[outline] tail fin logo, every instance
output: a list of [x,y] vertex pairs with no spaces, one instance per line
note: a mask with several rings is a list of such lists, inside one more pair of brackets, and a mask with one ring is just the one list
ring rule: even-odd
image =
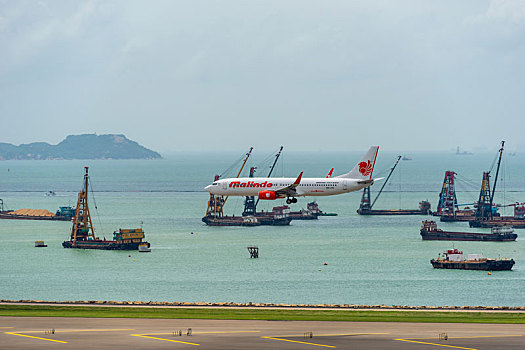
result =
[[359,168],[359,172],[364,176],[367,176],[371,174],[373,167],[370,161],[369,159],[367,163],[363,161],[358,164]]

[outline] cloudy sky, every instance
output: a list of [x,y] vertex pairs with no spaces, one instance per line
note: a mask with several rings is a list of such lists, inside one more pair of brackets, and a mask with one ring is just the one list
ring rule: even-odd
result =
[[249,146],[272,151],[282,144],[288,150],[364,150],[377,143],[387,150],[448,150],[459,145],[468,150],[484,147],[496,149],[501,139],[507,140],[509,149],[525,149],[525,0],[376,1],[364,0],[294,1],[250,0],[196,1],[154,0],[49,1],[0,0],[0,141],[16,144],[43,141],[56,144],[69,134],[90,133],[122,133],[148,147],[164,153],[189,150],[244,150]]

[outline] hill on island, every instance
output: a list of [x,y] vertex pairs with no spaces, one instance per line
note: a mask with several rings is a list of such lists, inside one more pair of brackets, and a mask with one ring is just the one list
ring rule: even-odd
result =
[[160,154],[144,147],[120,134],[108,134],[104,135],[88,134],[81,135],[69,135],[63,141],[56,145],[51,145],[44,142],[38,142],[27,144],[22,144],[18,146],[7,143],[0,143],[0,160],[40,160],[63,159],[158,159],[162,158]]

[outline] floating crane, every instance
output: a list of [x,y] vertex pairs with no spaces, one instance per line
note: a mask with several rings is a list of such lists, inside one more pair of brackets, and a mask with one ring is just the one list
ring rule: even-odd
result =
[[[209,217],[218,218],[223,217],[223,208],[229,196],[223,197],[225,196],[216,196],[210,193],[210,199],[209,199],[205,217]],[[244,160],[238,173],[236,177],[238,178],[243,170],[245,165],[251,154],[253,147],[250,147],[249,151],[246,154]],[[214,181],[218,181],[221,175],[216,175]],[[203,220],[204,222],[204,217]]]
[[377,200],[381,194],[384,188],[388,182],[393,172],[402,158],[402,156],[398,156],[396,161],[389,173],[381,188],[372,203],[370,197],[370,187],[364,188],[362,197],[360,207],[357,211],[358,214],[363,215],[427,215],[431,214],[430,205],[429,201],[420,201],[418,210],[404,209],[376,210],[372,209]]
[[[496,173],[493,186],[491,193],[486,190],[483,196],[483,202],[481,202],[482,196],[480,193],[480,201],[478,204],[476,215],[473,219],[469,221],[469,227],[482,227],[486,228],[506,226],[511,226],[515,228],[525,228],[525,219],[521,216],[498,216],[494,211],[495,207],[493,203],[502,157],[505,141],[501,141],[501,146],[498,152],[499,152]],[[486,187],[488,187],[488,176],[489,172],[487,174],[487,180]],[[485,179],[485,172],[484,174],[484,181]],[[483,186],[482,191],[483,193]]]

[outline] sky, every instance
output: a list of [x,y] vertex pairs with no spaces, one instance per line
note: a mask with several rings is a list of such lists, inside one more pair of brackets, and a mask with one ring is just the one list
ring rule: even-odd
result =
[[243,151],[251,146],[261,150],[275,150],[281,145],[292,151],[363,151],[376,144],[387,150],[429,151],[452,150],[458,146],[467,151],[497,149],[501,140],[506,140],[509,150],[525,150],[525,0],[398,0],[353,0],[301,1],[245,0],[232,1],[120,0],[52,1],[0,0],[0,142],[19,144],[40,141],[56,144],[71,133],[123,134],[149,148],[164,153],[191,151]]

